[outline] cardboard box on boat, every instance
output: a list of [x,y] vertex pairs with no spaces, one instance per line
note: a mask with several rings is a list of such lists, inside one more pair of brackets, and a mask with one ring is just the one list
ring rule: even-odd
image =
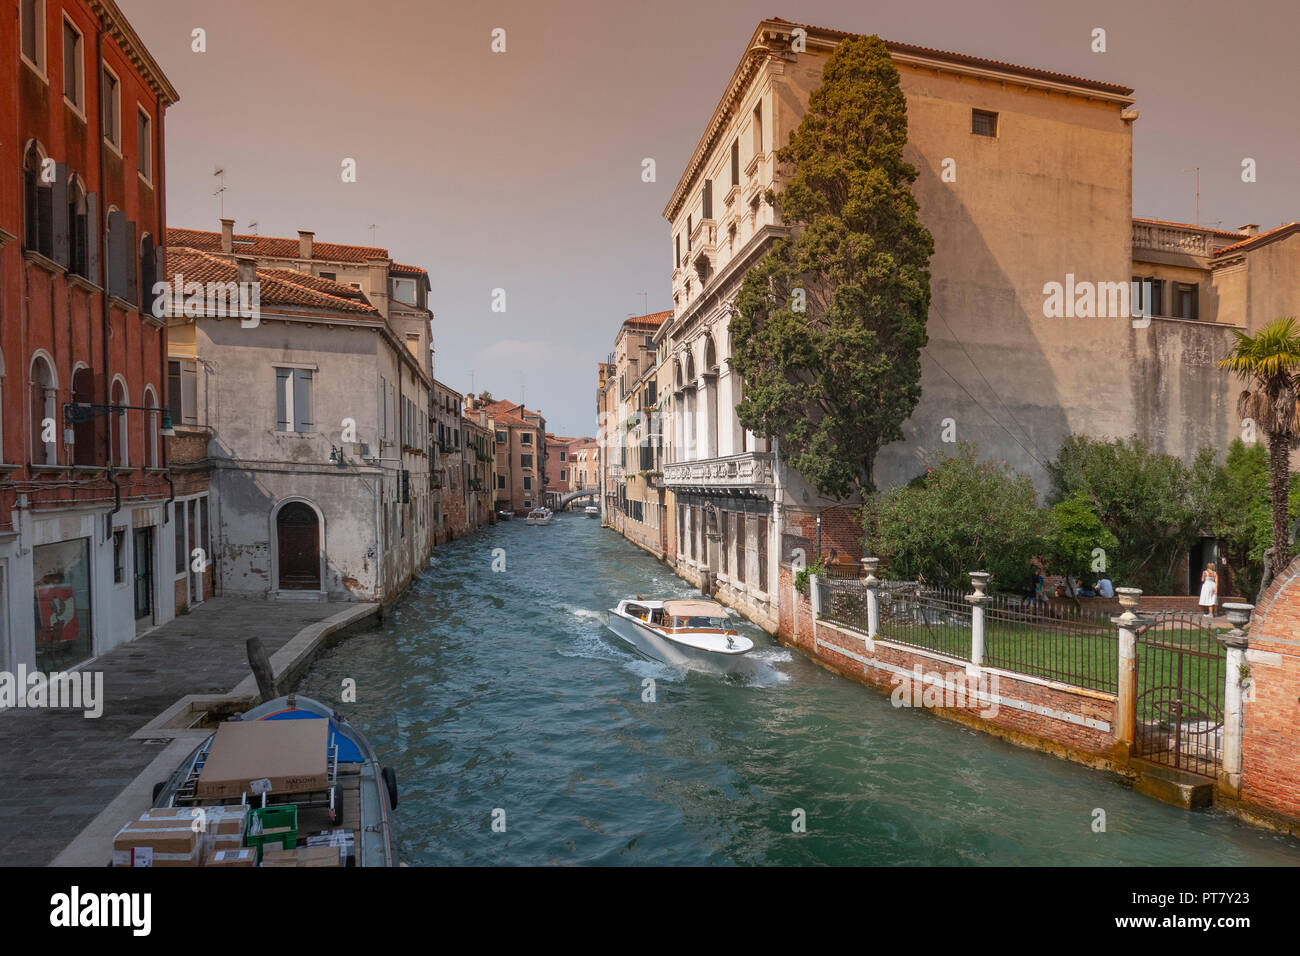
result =
[[198,866],[201,844],[199,836],[190,826],[190,821],[178,819],[174,821],[162,820],[139,820],[128,823],[115,835],[113,861],[114,867],[135,867]]
[[344,847],[326,845],[325,846],[301,847],[291,850],[266,848],[263,853],[263,867],[339,867],[344,865]]
[[341,856],[345,866],[355,865],[355,831],[340,828],[326,831],[311,835],[305,838],[304,845],[309,848],[323,846],[339,847],[342,851]]
[[197,833],[228,837],[236,837],[241,843],[247,826],[249,807],[245,805],[153,808],[141,815],[140,820],[165,820],[180,819],[192,823],[198,821]]
[[205,856],[203,866],[245,867],[255,867],[257,862],[257,848],[233,848],[218,850]]
[[252,792],[252,781],[269,780],[272,793],[294,793],[327,789],[328,783],[327,753],[329,720],[317,719],[231,721],[220,724],[196,786],[196,795],[201,798],[229,798]]

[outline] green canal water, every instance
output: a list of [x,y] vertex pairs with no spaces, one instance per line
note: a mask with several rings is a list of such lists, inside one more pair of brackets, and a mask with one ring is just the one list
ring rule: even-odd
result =
[[[402,860],[413,865],[504,864],[1227,865],[1300,865],[1300,842],[1246,826],[1219,812],[1186,813],[1133,793],[1118,778],[1008,745],[918,710],[894,709],[886,696],[830,674],[741,620],[768,668],[750,682],[687,673],[638,657],[604,627],[605,611],[623,596],[687,596],[693,591],[667,568],[594,520],[564,513],[544,528],[511,521],[438,549],[430,565],[382,625],[346,640],[318,659],[299,689],[350,713],[397,775],[402,798],[396,814]],[[357,681],[357,702],[337,704],[346,678]],[[1105,810],[1106,832],[1093,832],[1094,810]],[[505,572],[491,570],[497,548],[504,549]],[[493,831],[493,813],[504,810],[505,832]],[[793,832],[797,810],[803,811],[807,832]],[[655,702],[643,701],[647,678],[654,682]]]

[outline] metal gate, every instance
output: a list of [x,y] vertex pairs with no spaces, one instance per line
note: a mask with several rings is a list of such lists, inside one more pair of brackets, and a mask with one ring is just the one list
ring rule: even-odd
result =
[[1160,612],[1136,634],[1137,682],[1135,733],[1135,755],[1179,770],[1215,778],[1221,764],[1226,658],[1226,650],[1199,612],[1169,611]]

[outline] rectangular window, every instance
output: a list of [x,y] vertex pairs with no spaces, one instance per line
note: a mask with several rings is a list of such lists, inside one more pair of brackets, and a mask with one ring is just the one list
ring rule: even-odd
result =
[[705,180],[702,191],[703,219],[708,220],[713,219],[712,200],[712,180]]
[[1188,319],[1198,319],[1197,286],[1193,284],[1181,283],[1176,283],[1174,287],[1174,303],[1177,317]]
[[532,445],[532,434],[526,432],[521,434],[520,439],[521,444],[526,445]]
[[735,582],[744,583],[746,571],[746,516],[742,513],[737,513],[736,518],[735,541],[736,553]]
[[500,490],[504,490],[506,487],[506,477],[503,475],[497,475],[497,488]]
[[333,272],[327,272],[323,271],[319,273],[320,278],[332,281],[337,281],[337,273]]
[[118,79],[106,65],[103,70],[102,79],[103,98],[102,103],[102,124],[104,137],[116,150],[121,150],[120,107],[120,85]]
[[533,458],[532,454],[521,454],[520,459],[521,468],[532,468],[533,464]]
[[761,101],[754,108],[752,116],[752,147],[754,156],[760,156],[763,152],[763,126],[762,105]]
[[719,511],[720,554],[719,557],[720,572],[726,575],[728,566],[728,554],[731,542],[728,536],[728,523],[729,513],[725,511]]
[[731,148],[730,164],[731,176],[731,187],[739,186],[740,176],[739,141],[737,137],[733,142]]
[[313,371],[306,369],[276,368],[276,378],[277,430],[287,432],[306,433],[312,430],[312,395]]
[[115,584],[123,584],[126,580],[125,553],[126,529],[114,529],[113,534],[113,572]]
[[561,469],[559,475],[559,480],[562,482],[566,480],[566,470]]
[[41,671],[64,670],[89,658],[93,650],[93,637],[90,592],[90,538],[77,538],[31,548],[34,593],[36,666]]
[[195,362],[182,360],[168,360],[168,407],[173,424],[197,424],[197,375]]
[[64,97],[77,109],[84,112],[85,101],[84,92],[84,69],[83,40],[81,32],[65,17],[63,24],[63,59]]
[[23,55],[33,65],[43,72],[45,67],[44,21],[44,0],[21,0],[20,18],[21,22],[21,50]]
[[138,173],[147,182],[152,182],[152,127],[151,118],[143,109],[138,107],[137,112],[137,133]]
[[766,516],[759,515],[756,520],[757,526],[757,585],[762,591],[767,591],[767,540],[768,520]]
[[523,476],[523,491],[532,491],[532,478],[528,476]]
[[997,113],[975,109],[972,112],[972,119],[971,130],[974,135],[997,137]]

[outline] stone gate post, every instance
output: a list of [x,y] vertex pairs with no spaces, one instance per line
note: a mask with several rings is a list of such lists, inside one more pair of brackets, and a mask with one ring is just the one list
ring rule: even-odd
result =
[[1217,638],[1226,648],[1225,689],[1223,723],[1222,760],[1219,776],[1219,787],[1235,797],[1240,795],[1242,765],[1243,670],[1249,639],[1242,627],[1248,623],[1254,606],[1250,604],[1227,603],[1222,606],[1234,630]]
[[978,571],[969,573],[973,593],[966,596],[966,601],[972,605],[972,638],[971,663],[976,667],[982,666],[985,652],[985,605],[992,601],[992,597],[985,593],[991,577],[990,572]]
[[867,589],[868,631],[868,638],[873,640],[878,636],[879,626],[879,605],[878,590],[880,582],[875,573],[879,566],[880,559],[876,557],[864,557],[860,559],[864,573],[863,583]]
[[1136,633],[1142,622],[1136,610],[1142,593],[1142,589],[1121,587],[1115,588],[1123,613],[1111,619],[1118,629],[1118,694],[1115,733],[1116,748],[1126,760],[1131,752],[1135,737],[1136,691]]

